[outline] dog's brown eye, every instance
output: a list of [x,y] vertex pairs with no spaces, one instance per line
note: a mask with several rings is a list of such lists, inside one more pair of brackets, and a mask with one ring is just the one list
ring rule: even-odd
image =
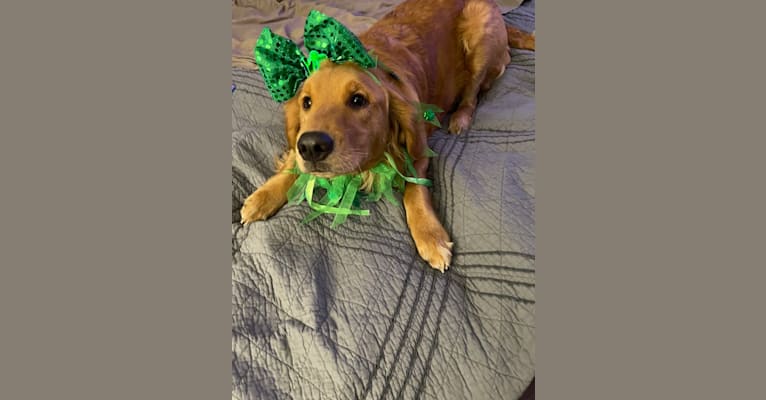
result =
[[311,98],[307,96],[304,96],[302,100],[302,105],[305,110],[307,110],[311,107],[312,103]]
[[353,107],[354,108],[360,108],[366,106],[368,103],[368,101],[363,95],[359,94],[353,94],[349,99],[349,106]]

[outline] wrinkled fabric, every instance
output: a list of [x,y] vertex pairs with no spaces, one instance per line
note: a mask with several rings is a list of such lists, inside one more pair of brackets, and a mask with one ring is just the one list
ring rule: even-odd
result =
[[[316,9],[336,19],[358,35],[365,31],[376,21],[384,16],[403,0],[374,1],[370,0],[322,0],[318,1],[302,0],[237,0],[232,2],[232,66],[243,68],[256,68],[253,51],[257,39],[263,27],[268,26],[275,33],[293,40],[298,46],[303,46],[303,31],[305,19],[311,9]],[[522,0],[496,0],[503,12],[507,12],[519,6]]]
[[[455,244],[452,267],[444,274],[432,269],[419,257],[407,227],[403,207],[383,201],[369,204],[370,216],[350,216],[344,224],[331,230],[332,217],[324,214],[308,224],[300,223],[311,209],[305,203],[286,206],[268,220],[241,226],[239,212],[244,199],[274,173],[275,157],[285,149],[284,120],[280,106],[272,100],[259,74],[251,69],[233,68],[232,77],[237,89],[232,96],[232,399],[517,399],[535,376],[535,201],[534,178],[535,140],[535,52],[512,50],[512,64],[479,103],[472,129],[456,137],[439,128],[428,142],[435,153],[427,176],[433,180],[433,205]],[[505,18],[528,32],[534,29],[534,3],[526,3]]]

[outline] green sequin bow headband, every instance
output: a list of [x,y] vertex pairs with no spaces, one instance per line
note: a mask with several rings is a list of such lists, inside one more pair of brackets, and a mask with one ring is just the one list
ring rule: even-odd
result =
[[[295,95],[301,83],[307,79],[310,74],[317,70],[323,60],[328,59],[336,63],[353,62],[364,68],[381,67],[388,70],[367,52],[360,40],[347,28],[336,20],[316,10],[312,10],[306,20],[304,30],[304,43],[309,52],[307,58],[293,41],[273,33],[268,27],[264,28],[257,41],[254,50],[255,59],[267,87],[273,99],[280,103],[287,101]],[[416,103],[420,117],[430,124],[441,127],[436,114],[445,111],[433,104]],[[379,82],[375,76],[368,72],[372,78]]]
[[336,20],[316,10],[312,10],[306,20],[304,30],[304,44],[310,52],[306,58],[296,44],[287,38],[274,34],[268,27],[264,28],[256,43],[254,53],[256,62],[273,99],[280,103],[288,100],[294,96],[302,82],[319,67],[321,61],[328,59],[336,63],[340,63],[352,61],[365,68],[377,67],[377,61],[369,54],[360,41],[351,31]]

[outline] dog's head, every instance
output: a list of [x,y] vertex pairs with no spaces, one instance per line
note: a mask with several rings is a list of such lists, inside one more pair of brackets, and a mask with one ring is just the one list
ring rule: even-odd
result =
[[304,172],[326,177],[366,171],[382,160],[386,151],[397,153],[400,145],[404,145],[410,154],[419,158],[425,146],[425,136],[415,119],[416,107],[406,100],[390,79],[373,77],[371,71],[364,69],[353,63],[336,64],[330,61],[325,61],[302,85],[294,97],[285,104],[286,132],[290,150],[295,151],[298,168]]

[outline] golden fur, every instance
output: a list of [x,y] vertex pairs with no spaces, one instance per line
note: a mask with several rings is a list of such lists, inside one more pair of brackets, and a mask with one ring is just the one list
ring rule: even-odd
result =
[[[494,80],[501,76],[510,60],[508,45],[534,50],[534,36],[506,26],[495,2],[491,0],[410,0],[401,4],[359,37],[362,43],[388,70],[381,68],[365,70],[353,63],[337,64],[326,61],[303,84],[296,95],[284,105],[288,148],[279,169],[290,168],[296,164],[303,171],[326,177],[349,173],[362,173],[383,160],[384,152],[389,152],[401,163],[403,146],[413,157],[418,176],[425,177],[429,159],[425,157],[426,141],[435,128],[421,119],[416,108],[417,103],[433,104],[452,112],[448,127],[450,133],[459,134],[470,127],[479,93],[488,89]],[[408,183],[405,188],[404,201],[407,223],[420,256],[434,268],[444,271],[450,265],[452,242],[433,209],[428,188]],[[247,199],[241,211],[242,223],[265,219],[274,214],[286,201],[286,192],[297,177],[293,174],[277,173]],[[327,133],[334,141],[334,148],[326,158],[319,161],[306,161],[296,149],[302,134],[310,131]],[[371,184],[370,174],[365,174],[365,188]]]

